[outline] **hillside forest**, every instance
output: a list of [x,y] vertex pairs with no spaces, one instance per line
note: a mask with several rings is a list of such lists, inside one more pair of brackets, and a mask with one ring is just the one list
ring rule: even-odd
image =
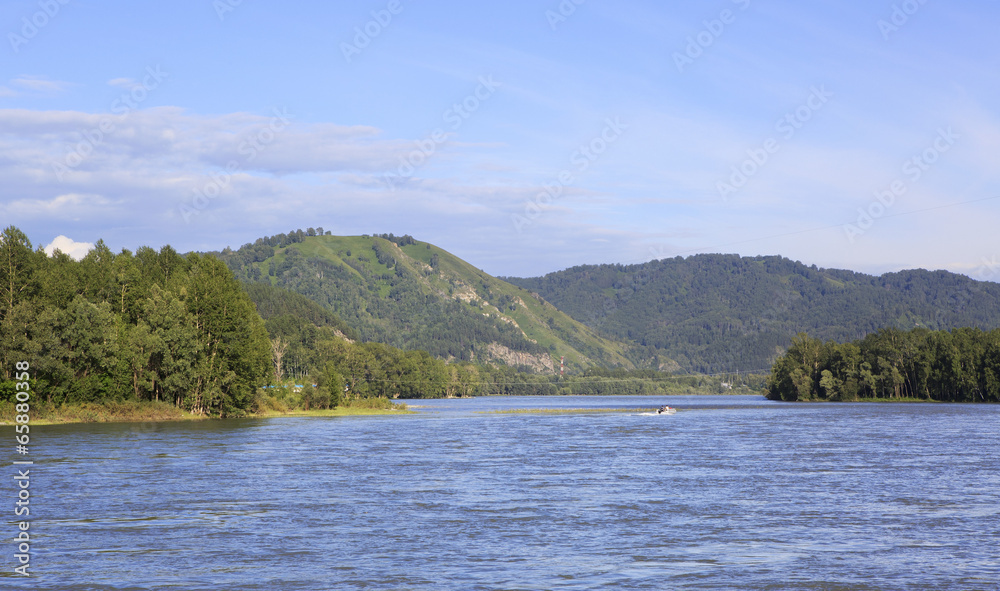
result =
[[[908,270],[876,276],[845,270],[816,268],[778,256],[743,257],[724,254],[703,254],[657,260],[635,265],[583,265],[535,278],[504,278],[535,293],[606,337],[624,340],[633,345],[629,357],[638,364],[657,357],[673,359],[682,369],[692,373],[745,372],[766,372],[777,357],[791,346],[793,338],[802,331],[816,338],[843,343],[860,339],[883,328],[947,330],[966,327],[988,330],[1000,327],[1000,284],[943,271]],[[1000,265],[985,260],[981,275],[997,277]]]

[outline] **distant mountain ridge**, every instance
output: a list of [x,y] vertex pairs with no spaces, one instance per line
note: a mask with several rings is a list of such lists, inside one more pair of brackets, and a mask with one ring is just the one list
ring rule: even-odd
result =
[[610,338],[618,338],[637,345],[631,356],[639,364],[662,355],[677,361],[686,370],[707,373],[766,370],[776,357],[790,345],[792,337],[800,331],[822,340],[850,341],[885,327],[948,329],[965,326],[984,329],[1000,328],[1000,285],[944,271],[912,270],[873,276],[851,271],[811,267],[779,256],[741,257],[737,255],[707,254],[653,261],[636,265],[583,265],[535,278],[502,278],[535,293],[578,320]]
[[239,249],[212,253],[224,260],[266,312],[268,291],[253,286],[272,285],[303,295],[332,314],[322,322],[360,340],[379,342],[405,349],[423,349],[442,359],[470,360],[519,367],[542,373],[554,373],[563,355],[571,372],[590,367],[648,368],[699,373],[766,372],[799,331],[821,340],[852,341],[885,327],[947,329],[966,326],[987,330],[1000,327],[1000,285],[944,271],[910,270],[876,276],[845,270],[821,269],[777,256],[741,257],[737,255],[707,254],[672,258],[634,265],[583,265],[535,278],[493,277],[444,250],[409,236],[332,236],[313,229],[262,238]]
[[423,349],[440,358],[483,362],[519,367],[542,373],[558,372],[561,357],[565,357],[567,368],[574,371],[593,366],[632,368],[633,364],[625,355],[629,346],[616,339],[606,339],[530,292],[491,276],[438,247],[404,236],[331,236],[316,228],[259,239],[236,250],[228,249],[212,254],[222,259],[240,280],[247,284],[250,295],[264,297],[268,290],[253,289],[255,284],[266,283],[301,294],[335,314],[334,325],[344,324],[364,341],[380,342],[403,349]]

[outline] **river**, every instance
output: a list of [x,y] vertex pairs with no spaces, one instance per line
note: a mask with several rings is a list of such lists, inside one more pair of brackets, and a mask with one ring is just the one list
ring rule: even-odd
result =
[[[14,467],[9,465],[0,492],[9,508],[0,588],[48,590],[319,590],[756,589],[891,590],[902,589],[997,589],[1000,581],[1000,406],[933,404],[789,404],[747,396],[543,397],[416,401],[417,415],[44,426],[31,430],[31,578],[14,577]],[[585,408],[631,408],[635,410],[578,414],[501,414],[488,411],[516,408]],[[666,402],[680,410],[672,416],[644,416],[640,412]],[[2,437],[13,440],[13,427],[3,427]]]

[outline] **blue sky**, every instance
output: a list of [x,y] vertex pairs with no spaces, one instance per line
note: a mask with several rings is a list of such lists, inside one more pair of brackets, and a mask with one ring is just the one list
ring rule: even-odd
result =
[[719,0],[702,3],[581,0],[482,3],[383,0],[346,3],[246,0],[183,0],[154,3],[84,0],[17,0],[0,7],[0,223],[24,229],[36,246],[55,245],[69,251],[102,238],[113,250],[170,244],[181,251],[220,249],[296,228],[321,227],[336,234],[406,233],[441,246],[495,275],[538,275],[581,263],[630,263],[701,252],[781,255],[810,264],[878,273],[906,268],[947,269],[983,279],[1000,280],[1000,76],[1000,4],[983,1],[863,1]]

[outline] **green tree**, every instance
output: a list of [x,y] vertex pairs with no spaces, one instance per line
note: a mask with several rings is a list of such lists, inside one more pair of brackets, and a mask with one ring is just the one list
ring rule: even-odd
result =
[[192,272],[186,288],[186,301],[188,311],[193,317],[205,356],[197,370],[198,381],[190,396],[190,406],[193,411],[226,416],[243,414],[251,406],[255,389],[265,384],[271,373],[271,352],[266,330],[251,301],[225,265],[215,257],[191,255]]
[[95,245],[80,262],[83,293],[90,300],[94,302],[112,302],[116,301],[119,290],[114,267],[115,254],[99,239]]
[[821,373],[820,385],[825,395],[825,398],[832,400],[840,400],[841,394],[842,383],[840,379],[836,378],[830,370],[824,369]]
[[154,285],[144,307],[144,322],[149,328],[147,369],[152,383],[152,396],[154,400],[165,400],[177,403],[183,401],[188,392],[197,387],[198,368],[203,365],[203,351],[193,316],[188,311],[184,303],[172,294]]
[[116,318],[108,303],[93,304],[79,294],[65,310],[47,309],[39,317],[38,331],[33,340],[35,344],[38,374],[47,384],[47,398],[50,402],[63,403],[96,402],[110,397],[113,392],[113,376],[115,372],[119,346]]
[[28,344],[28,332],[35,317],[35,306],[32,301],[39,289],[36,273],[40,260],[44,260],[44,253],[33,254],[31,243],[25,234],[11,225],[0,234],[0,363],[2,367],[0,374],[7,380],[12,378],[14,363],[21,361]]
[[330,408],[344,405],[344,395],[345,385],[344,380],[339,372],[335,363],[331,361],[327,363],[324,371],[325,379],[325,385],[329,393],[330,399]]

